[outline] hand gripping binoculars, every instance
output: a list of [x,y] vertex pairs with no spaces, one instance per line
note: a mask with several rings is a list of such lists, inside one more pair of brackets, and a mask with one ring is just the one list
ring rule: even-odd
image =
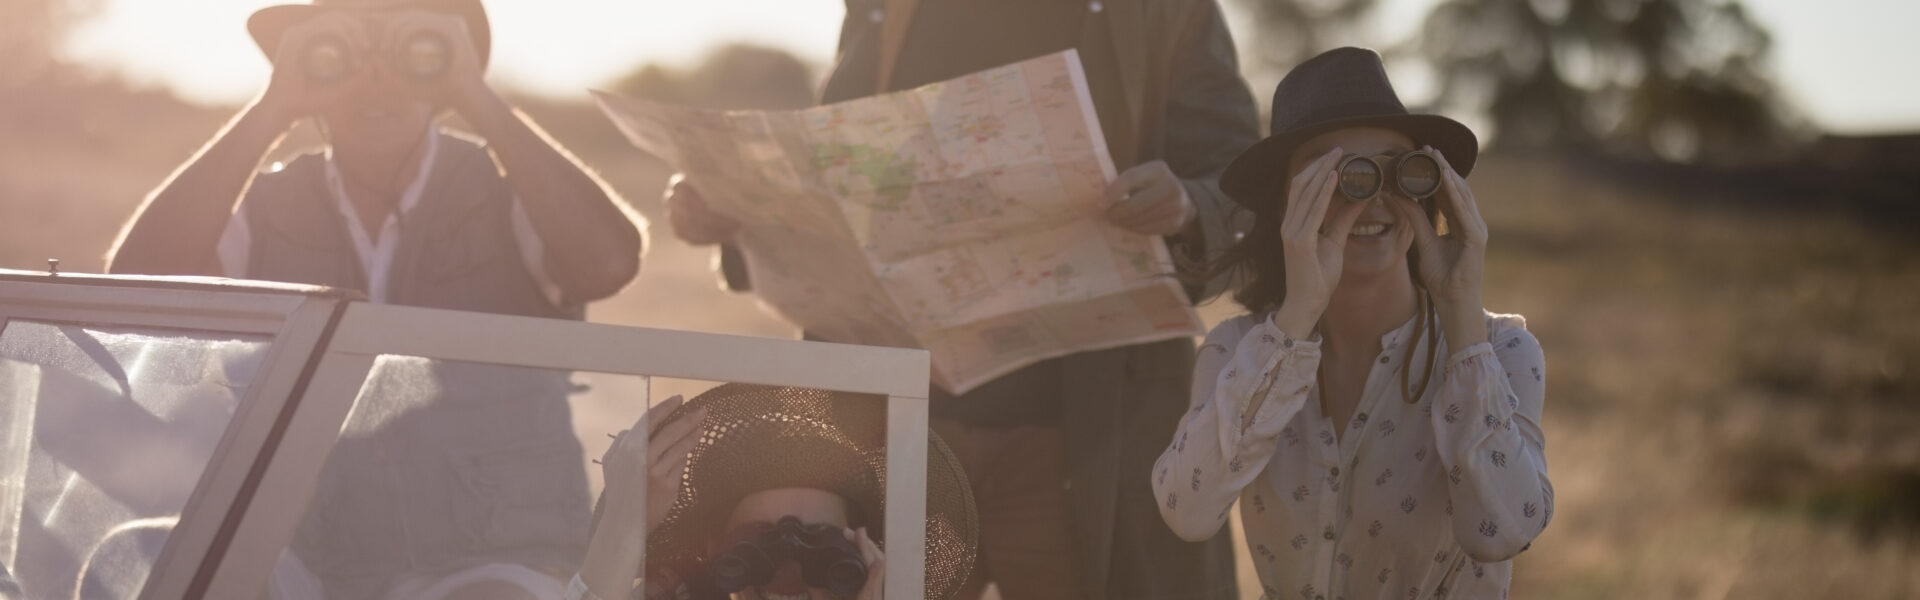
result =
[[852,598],[865,585],[868,570],[858,548],[846,539],[841,528],[823,524],[807,525],[788,515],[775,523],[753,523],[742,526],[727,536],[706,565],[713,585],[721,594],[733,594],[749,587],[766,585],[771,581],[777,564],[786,560],[801,564],[804,581],[811,588],[825,589],[836,598]]
[[[400,43],[382,54],[392,71],[406,77],[422,82],[436,80],[449,70],[453,59],[451,42],[444,36],[433,31],[416,31],[402,37]],[[320,83],[334,83],[349,78],[359,67],[360,58],[342,37],[335,35],[322,35],[310,41],[301,53],[301,68],[309,80]]]
[[1441,188],[1441,165],[1433,154],[1422,149],[1395,155],[1381,155],[1373,156],[1351,155],[1341,160],[1337,170],[1339,191],[1349,200],[1358,201],[1371,199],[1378,195],[1390,180],[1397,191],[1415,200],[1425,199],[1436,193]]

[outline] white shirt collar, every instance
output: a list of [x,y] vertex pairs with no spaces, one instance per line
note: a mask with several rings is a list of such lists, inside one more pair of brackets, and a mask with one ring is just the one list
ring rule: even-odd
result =
[[357,258],[367,279],[368,292],[374,302],[388,302],[389,280],[405,216],[419,205],[435,164],[439,147],[439,131],[437,126],[428,126],[426,133],[425,147],[417,174],[403,192],[395,211],[389,214],[377,232],[370,236],[347,193],[341,173],[333,157],[331,148],[327,151],[326,180],[336,208],[343,218]]

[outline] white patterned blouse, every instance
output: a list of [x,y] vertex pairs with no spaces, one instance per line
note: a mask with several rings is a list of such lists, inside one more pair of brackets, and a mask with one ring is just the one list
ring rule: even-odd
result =
[[[1540,420],[1544,398],[1544,355],[1520,316],[1488,314],[1489,342],[1456,351],[1439,347],[1439,369],[1425,393],[1412,403],[1403,400],[1400,369],[1412,369],[1409,379],[1418,382],[1427,369],[1425,348],[1410,358],[1401,346],[1414,342],[1415,320],[1385,335],[1359,404],[1341,438],[1317,401],[1316,371],[1321,357],[1320,340],[1291,340],[1269,318],[1237,317],[1215,327],[1198,353],[1191,407],[1151,475],[1164,520],[1184,539],[1205,539],[1219,530],[1236,498],[1240,500],[1246,540],[1267,599],[1323,600],[1450,598],[1506,598],[1512,558],[1527,547],[1552,518],[1553,492],[1547,474]],[[1251,423],[1242,423],[1249,406],[1256,407]]]

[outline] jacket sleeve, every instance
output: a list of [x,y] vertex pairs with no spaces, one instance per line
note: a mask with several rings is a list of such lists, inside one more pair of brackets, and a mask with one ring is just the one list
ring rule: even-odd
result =
[[1553,509],[1553,491],[1547,475],[1543,433],[1539,425],[1544,403],[1544,360],[1538,341],[1521,326],[1492,327],[1491,341],[1457,351],[1445,362],[1431,420],[1442,465],[1447,471],[1455,537],[1464,550],[1476,561],[1493,562],[1510,559],[1525,549],[1550,521]]
[[1263,470],[1278,446],[1283,427],[1301,410],[1310,394],[1320,356],[1319,340],[1294,340],[1265,318],[1249,328],[1241,318],[1216,326],[1198,352],[1190,404],[1171,445],[1160,456],[1150,477],[1163,518],[1177,535],[1189,541],[1202,541],[1214,535],[1225,521],[1230,507],[1245,487]]
[[[1216,2],[1208,0],[1196,3],[1172,64],[1165,113],[1159,130],[1163,132],[1164,158],[1197,207],[1198,230],[1168,239],[1175,253],[1189,266],[1208,265],[1251,227],[1252,214],[1240,208],[1219,189],[1219,176],[1236,157],[1259,139],[1258,110],[1238,67],[1234,43]],[[1217,295],[1228,285],[1224,278],[1208,282],[1200,299]]]

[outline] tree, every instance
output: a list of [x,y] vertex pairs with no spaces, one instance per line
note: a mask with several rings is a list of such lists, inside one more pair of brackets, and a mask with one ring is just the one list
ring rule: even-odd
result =
[[74,25],[98,9],[98,0],[0,0],[0,87],[20,86],[38,79],[56,65],[56,52]]
[[1417,53],[1432,65],[1439,79],[1439,103],[1445,110],[1483,112],[1492,120],[1492,136],[1498,146],[1523,149],[1556,147],[1605,150],[1632,155],[1650,155],[1672,161],[1732,162],[1780,151],[1792,137],[1791,114],[1777,102],[1765,68],[1771,37],[1737,2],[1722,0],[1445,0],[1425,19]]
[[649,64],[619,79],[611,85],[612,91],[635,97],[673,104],[728,109],[788,109],[812,106],[814,98],[811,70],[798,58],[782,50],[743,44],[731,44],[712,50],[695,68],[684,70]]
[[1361,29],[1362,21],[1375,8],[1376,0],[1238,0],[1238,4],[1244,7],[1260,34],[1253,39],[1241,42],[1243,46],[1251,49],[1261,64],[1248,67],[1285,72],[1300,62],[1321,52],[1343,45],[1364,44],[1365,35]]

